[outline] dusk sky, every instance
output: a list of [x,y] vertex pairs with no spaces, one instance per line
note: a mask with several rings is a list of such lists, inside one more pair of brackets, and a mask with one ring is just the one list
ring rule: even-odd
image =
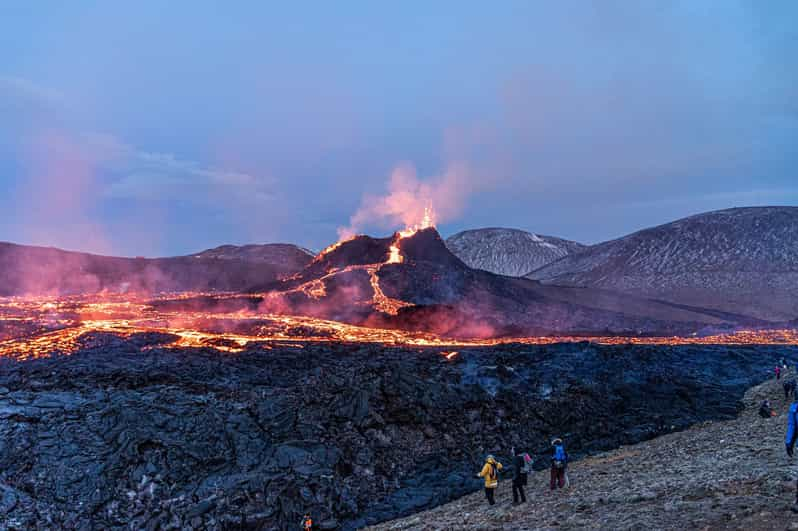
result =
[[405,204],[432,202],[444,237],[462,229],[490,226],[514,227],[591,244],[701,211],[752,205],[798,205],[798,1],[548,1],[544,2],[205,2],[201,1],[35,2],[10,0],[0,3],[0,186],[0,240],[122,255],[176,255],[228,243],[290,242],[316,249],[335,241],[343,228],[384,236],[402,227]]

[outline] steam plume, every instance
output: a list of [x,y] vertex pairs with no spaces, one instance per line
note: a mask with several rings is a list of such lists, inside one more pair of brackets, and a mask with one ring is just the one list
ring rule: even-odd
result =
[[450,164],[444,173],[424,180],[420,180],[414,167],[410,164],[401,164],[394,169],[389,180],[387,193],[381,196],[365,195],[357,211],[351,216],[349,225],[338,229],[339,239],[347,239],[373,225],[382,228],[410,227],[419,225],[430,210],[433,214],[432,224],[452,219],[461,212],[472,188],[466,166],[459,164]]

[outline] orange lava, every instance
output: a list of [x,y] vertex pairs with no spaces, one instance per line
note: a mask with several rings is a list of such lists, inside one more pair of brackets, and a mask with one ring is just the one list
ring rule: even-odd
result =
[[[426,333],[363,327],[332,321],[308,317],[247,312],[227,313],[209,313],[197,311],[174,311],[157,309],[146,299],[128,295],[116,295],[87,298],[70,297],[58,298],[0,298],[0,335],[0,356],[21,359],[35,358],[56,353],[69,354],[91,345],[90,332],[108,332],[124,338],[136,333],[151,332],[170,334],[175,338],[161,345],[167,347],[207,347],[229,352],[239,352],[256,343],[268,348],[272,344],[290,344],[299,346],[307,342],[361,342],[397,345],[441,347],[486,347],[506,343],[539,344],[586,341],[602,344],[636,344],[659,345],[714,344],[738,345],[769,344],[798,345],[798,330],[739,331],[731,334],[700,337],[634,337],[608,336],[580,337],[576,336],[522,337],[494,339],[450,339]],[[373,268],[370,272],[375,290],[376,303],[385,312],[398,311],[396,304],[407,304],[387,297],[379,289],[378,271]],[[449,360],[457,357],[457,350],[440,352]],[[192,293],[180,297],[196,297],[202,294]]]

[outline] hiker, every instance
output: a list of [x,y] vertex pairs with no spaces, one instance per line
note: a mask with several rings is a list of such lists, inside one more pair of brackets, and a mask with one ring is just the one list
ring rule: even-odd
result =
[[771,406],[769,400],[764,400],[759,409],[759,415],[763,418],[769,418],[776,415]]
[[781,375],[781,366],[777,366],[776,365],[775,370],[776,379],[779,380]]
[[557,488],[564,488],[566,479],[566,471],[568,459],[567,453],[565,450],[562,439],[556,437],[552,442],[553,447],[550,478],[550,489],[554,490]]
[[527,478],[528,466],[524,455],[517,453],[514,447],[511,450],[513,458],[513,476],[512,481],[513,503],[515,505],[526,502],[524,487],[527,483]]
[[[794,400],[789,409],[787,417],[787,430],[785,440],[786,451],[789,457],[792,458],[796,441],[798,438],[798,395],[794,395]],[[797,508],[798,506],[798,477],[796,477],[796,498],[795,502]]]
[[302,530],[305,531],[311,531],[313,526],[312,520],[309,514],[305,514],[302,521]]
[[502,469],[502,464],[496,461],[493,455],[488,455],[481,471],[477,476],[484,478],[485,494],[489,505],[494,505],[495,501],[495,490],[498,485],[498,471]]
[[783,388],[785,396],[785,400],[786,400],[793,395],[796,389],[797,384],[795,379],[791,379],[783,383]]

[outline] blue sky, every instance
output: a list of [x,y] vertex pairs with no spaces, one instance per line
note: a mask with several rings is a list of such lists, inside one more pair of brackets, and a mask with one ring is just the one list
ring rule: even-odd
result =
[[[0,198],[0,240],[127,255],[174,255],[226,243],[287,241],[318,249],[335,240],[342,226],[380,235],[402,227],[404,199],[433,203],[443,235],[480,226],[515,227],[592,243],[700,211],[736,206],[771,204],[798,205],[798,63],[798,3],[790,1],[706,2],[699,1],[433,2],[237,2],[230,4],[196,1],[162,2],[0,2],[0,184],[5,192]],[[380,214],[383,204],[397,207]]]

